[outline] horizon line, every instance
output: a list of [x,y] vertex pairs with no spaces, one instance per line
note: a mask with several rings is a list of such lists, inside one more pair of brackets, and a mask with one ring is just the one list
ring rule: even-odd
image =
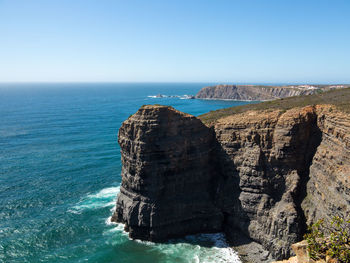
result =
[[227,85],[350,85],[350,82],[298,82],[300,81],[292,82],[265,82],[267,81],[258,82],[224,81],[0,81],[0,85],[3,84],[204,84]]

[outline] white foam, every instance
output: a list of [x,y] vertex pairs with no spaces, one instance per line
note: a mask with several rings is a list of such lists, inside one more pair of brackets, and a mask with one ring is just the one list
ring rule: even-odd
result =
[[115,204],[117,195],[120,191],[120,187],[119,186],[117,187],[113,187],[105,188],[94,194],[90,194],[88,195],[84,198],[76,205],[71,209],[70,208],[69,212],[74,213],[80,213],[84,210],[91,209],[97,209],[107,207],[111,207],[112,209]]
[[[153,251],[162,254],[167,260],[167,262],[176,262],[176,259],[181,258],[188,260],[188,262],[203,263],[241,263],[237,253],[227,244],[224,233],[190,235],[182,239],[171,240],[166,243],[155,243],[148,241],[132,240],[128,237],[128,233],[124,231],[124,224],[116,223],[112,222],[109,216],[105,221],[107,229],[103,234],[111,237],[105,241],[113,245],[113,246],[127,242],[134,242],[144,247],[145,253]],[[71,210],[72,213],[81,213],[87,209],[94,209],[106,207],[111,207],[111,211],[115,211],[115,204],[117,195],[120,191],[120,187],[109,187],[101,190],[96,193],[88,195],[84,198],[75,206]]]
[[124,231],[124,224],[122,224],[113,222],[110,224],[108,225],[114,225],[116,226],[108,230],[106,231],[108,232],[124,232],[122,233],[127,235],[127,232]]
[[142,244],[150,246],[154,246],[158,244],[155,243],[150,241],[145,241],[137,239],[134,239],[134,240],[130,238],[129,239],[129,240]]
[[105,220],[105,223],[108,225],[116,225],[117,223],[111,221],[112,216],[111,216],[109,217]]
[[212,246],[210,247],[196,245],[197,249],[195,251],[194,260],[195,262],[206,263],[239,263],[241,262],[238,255],[227,243],[225,237],[223,233],[217,233],[213,234],[203,234],[185,237],[189,240],[193,242],[199,241],[200,242],[206,242],[212,243]]
[[101,190],[97,193],[96,194],[88,195],[88,197],[93,198],[104,198],[113,197],[113,199],[118,192],[119,194],[120,188],[120,186],[116,187],[113,187],[105,188]]
[[[155,251],[164,255],[166,262],[175,262],[180,257],[184,259],[188,259],[188,262],[199,263],[241,263],[238,255],[227,243],[223,233],[217,233],[213,234],[202,234],[187,236],[183,239],[170,240],[168,243],[154,243],[149,241],[133,240],[128,238],[128,242],[134,242],[139,244],[145,246],[144,251]],[[124,224],[117,224],[113,230],[109,230],[109,233],[114,233],[120,237],[120,235],[128,237],[128,234],[124,230]],[[123,242],[126,242],[125,238]]]

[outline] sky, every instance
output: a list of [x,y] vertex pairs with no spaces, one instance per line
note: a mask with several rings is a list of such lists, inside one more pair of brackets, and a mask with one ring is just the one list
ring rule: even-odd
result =
[[53,0],[0,0],[0,82],[205,82],[228,83],[350,83],[350,0],[344,0],[205,0]]

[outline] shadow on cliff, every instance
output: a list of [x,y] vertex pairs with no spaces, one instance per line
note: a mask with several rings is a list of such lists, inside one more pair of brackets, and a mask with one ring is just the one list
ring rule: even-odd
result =
[[310,178],[310,168],[318,147],[322,141],[322,132],[317,124],[317,117],[315,117],[309,138],[306,142],[306,149],[304,154],[304,158],[305,162],[303,167],[300,167],[297,171],[300,176],[300,180],[298,190],[293,198],[294,198],[297,210],[299,217],[299,222],[300,230],[299,234],[301,239],[302,239],[307,230],[307,221],[305,216],[305,212],[303,210],[301,205],[303,201],[307,196],[307,185]]
[[[212,158],[216,173],[212,184],[216,186],[211,189],[216,189],[213,198],[217,203],[223,214],[223,219],[222,228],[230,244],[235,247],[260,241],[251,239],[249,228],[251,221],[248,214],[250,210],[243,207],[241,194],[242,190],[240,186],[240,175],[232,159],[220,143],[216,141],[216,149]],[[291,145],[296,146],[297,150],[292,146],[289,150],[295,151],[295,162],[291,162],[281,169],[286,168],[292,170],[296,169],[296,171],[299,176],[300,180],[297,185],[297,189],[293,194],[293,201],[297,210],[298,222],[296,233],[301,241],[307,229],[305,214],[301,206],[302,202],[307,196],[307,184],[310,178],[310,168],[316,151],[322,140],[322,133],[317,124],[317,116],[315,115],[309,126],[310,131],[306,138],[299,138],[300,133],[296,133],[292,138]],[[276,163],[268,161],[266,156],[262,154],[259,161],[259,165],[265,176],[270,178],[274,173],[274,166]],[[277,189],[268,192],[275,203],[279,202],[286,188],[286,182],[284,178]],[[304,132],[304,126],[299,126],[295,129],[300,132]]]
[[237,246],[250,243],[253,241],[249,236],[248,228],[250,223],[250,220],[243,208],[239,198],[241,193],[239,172],[230,156],[226,152],[222,146],[218,141],[215,141],[215,148],[214,155],[212,159],[214,163],[213,166],[215,167],[216,175],[212,184],[216,186],[212,189],[215,189],[214,200],[217,200],[217,204],[220,208],[223,214],[222,230],[225,234],[227,240],[231,246]]

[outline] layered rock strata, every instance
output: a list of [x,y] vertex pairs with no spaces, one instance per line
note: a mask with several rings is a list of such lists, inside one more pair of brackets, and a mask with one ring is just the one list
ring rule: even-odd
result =
[[251,111],[222,118],[210,127],[205,126],[199,119],[164,106],[145,106],[124,122],[119,132],[119,142],[121,149],[123,166],[121,191],[118,197],[116,210],[113,216],[113,221],[125,223],[130,237],[156,241],[198,232],[224,231],[232,241],[238,233],[242,233],[264,247],[270,253],[264,257],[279,259],[290,257],[290,245],[301,240],[307,223],[336,212],[344,214],[350,211],[350,186],[348,179],[350,168],[350,115],[338,111],[330,106],[312,106],[284,111],[278,110],[268,111]]
[[[217,138],[224,151],[224,155],[221,159],[228,159],[229,163],[221,170],[226,178],[239,177],[239,189],[234,190],[238,195],[239,204],[224,210],[231,229],[228,234],[234,232],[234,228],[238,228],[252,238],[260,243],[275,256],[288,257],[290,252],[290,245],[300,239],[304,229],[302,212],[300,214],[300,198],[304,194],[301,185],[308,175],[308,169],[314,152],[319,143],[320,136],[316,123],[316,114],[313,106],[302,109],[293,109],[283,113],[279,111],[265,112],[248,112],[221,119],[214,125]],[[234,167],[234,170],[224,168],[228,166]],[[229,195],[229,189],[224,195]]]
[[252,101],[257,100],[257,101],[278,99],[279,98],[284,98],[293,96],[308,95],[314,94],[321,89],[317,87],[307,88],[299,86],[266,86],[244,85],[218,85],[216,86],[211,86],[202,88],[196,95],[195,98],[206,99],[220,99],[237,100]]
[[345,88],[349,87],[349,85],[289,85],[281,86],[247,85],[216,85],[202,88],[196,95],[195,97],[201,99],[216,99],[239,100],[254,101],[271,100],[295,96],[306,95],[310,95],[326,91]]
[[222,229],[223,214],[215,204],[215,188],[211,187],[215,184],[217,175],[212,161],[213,157],[215,135],[213,130],[209,129],[198,119],[193,116],[179,112],[171,108],[160,106],[143,106],[139,111],[124,122],[119,131],[119,143],[121,148],[122,168],[122,182],[117,203],[117,209],[112,220],[125,223],[127,231],[132,238],[155,241],[162,241],[172,237],[181,236],[192,233],[205,232],[216,232]]
[[314,155],[310,169],[310,179],[307,183],[307,194],[302,202],[302,207],[308,224],[322,218],[330,220],[332,216],[339,215],[350,215],[350,131],[350,115],[345,113],[334,110],[334,107],[328,106],[317,106],[317,112],[318,116],[317,123],[322,135],[322,139],[315,155]]

